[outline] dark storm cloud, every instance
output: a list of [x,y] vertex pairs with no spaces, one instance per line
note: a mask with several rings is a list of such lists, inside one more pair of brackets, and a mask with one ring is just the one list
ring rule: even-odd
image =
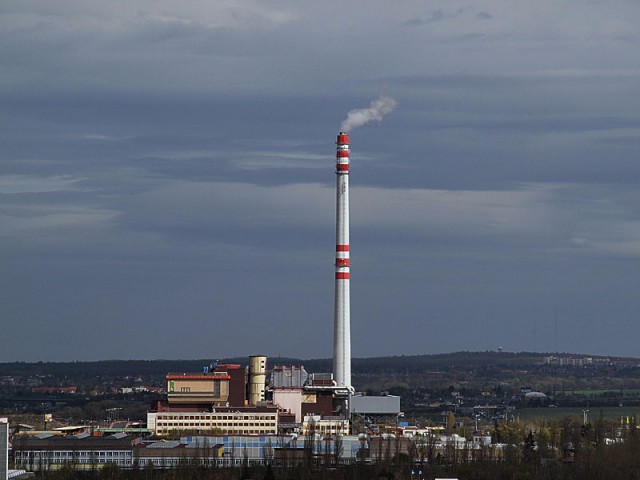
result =
[[[503,348],[555,350],[554,317],[558,311],[559,349],[598,354],[633,354],[640,236],[637,160],[640,101],[636,3],[486,2],[473,8],[461,2],[407,2],[400,8],[383,1],[290,5],[286,2],[121,2],[23,1],[5,1],[0,9],[0,59],[0,127],[3,133],[0,157],[0,282],[4,335],[15,339],[0,360],[238,356],[257,352],[311,358],[331,355],[335,135],[346,114],[383,95],[394,98],[400,106],[380,123],[365,126],[352,133],[353,353],[357,356]],[[531,341],[532,325],[537,325],[537,347]]]

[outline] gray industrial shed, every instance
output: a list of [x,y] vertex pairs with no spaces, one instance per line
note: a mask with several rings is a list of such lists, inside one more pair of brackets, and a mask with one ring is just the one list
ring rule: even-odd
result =
[[377,396],[371,396],[357,395],[357,394],[351,397],[351,414],[368,415],[397,415],[401,412],[400,405],[400,397],[391,395]]

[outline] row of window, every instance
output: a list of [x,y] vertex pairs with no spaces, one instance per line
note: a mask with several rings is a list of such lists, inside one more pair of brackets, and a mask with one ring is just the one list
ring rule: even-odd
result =
[[108,458],[102,457],[98,458],[92,457],[82,457],[71,460],[63,457],[55,457],[51,458],[46,455],[29,457],[28,455],[22,456],[16,455],[15,460],[16,465],[63,465],[67,463],[72,463],[80,465],[94,465],[94,464],[111,462],[117,465],[131,465],[131,455],[127,458]]
[[53,456],[55,458],[60,457],[65,458],[82,457],[80,458],[91,457],[104,457],[108,458],[125,457],[131,457],[131,451],[52,451],[15,451],[16,458],[22,457],[27,458],[32,457],[49,457]]
[[[131,459],[108,459],[101,458],[97,459],[80,459],[72,463],[83,465],[87,465],[112,463],[123,466],[128,466],[132,465]],[[16,464],[21,465],[28,465],[33,464],[37,465],[42,464],[46,464],[61,465],[70,463],[69,460],[63,458],[43,459],[36,459],[32,462],[25,460],[16,459]]]
[[[38,458],[33,461],[28,461],[34,459],[23,458],[17,455],[15,460],[18,465],[40,464],[59,465],[69,463],[67,459],[61,458],[45,458],[44,454],[42,459]],[[131,457],[124,459],[108,459],[104,458],[88,459],[81,459],[73,463],[81,465],[113,463],[120,466],[131,466],[133,462]],[[152,463],[156,466],[176,466],[188,459],[182,458],[175,458],[161,457],[159,458],[139,458],[140,464]],[[208,458],[201,458],[200,461],[207,465],[230,465],[239,464],[244,460],[236,458],[220,458],[216,459]],[[261,464],[265,461],[262,459],[255,458],[250,460],[252,464]]]
[[276,427],[276,421],[246,422],[228,422],[210,421],[198,422],[196,421],[192,422],[158,421],[157,426],[174,427],[192,427],[203,426],[228,427]]
[[[257,430],[253,429],[247,429],[243,430],[235,429],[221,429],[223,434],[236,435],[252,435],[271,434],[275,433],[275,429],[261,429]],[[168,433],[176,428],[164,428],[158,427],[157,432],[160,435]]]
[[[315,428],[314,433],[323,434],[346,434],[347,427],[339,425],[337,426],[323,426]],[[303,432],[305,434],[309,434],[308,429]]]
[[[176,466],[191,459],[187,458],[175,458],[161,457],[159,458],[140,458],[139,463],[143,465],[150,463],[159,467]],[[220,458],[216,459],[208,458],[199,458],[200,462],[206,465],[239,465],[245,460],[237,458]],[[113,460],[100,458],[93,461],[79,461],[74,463],[81,465],[101,464],[112,463],[121,466],[132,466],[133,462],[131,458],[127,459],[115,459]],[[38,460],[35,462],[27,462],[22,459],[16,458],[16,464],[23,465],[35,464],[62,465],[68,463],[66,460],[57,458],[49,459],[42,459],[42,463]],[[259,458],[254,458],[249,460],[251,464],[263,464],[265,459]]]
[[[210,466],[216,465],[221,466],[241,465],[246,460],[237,458],[226,458],[212,459],[204,458],[200,460],[202,464]],[[150,463],[157,467],[177,466],[185,459],[171,458],[162,458],[149,458],[139,463],[141,464]],[[265,465],[265,459],[248,459],[250,465]]]
[[270,421],[275,420],[276,416],[275,414],[271,415],[241,415],[236,414],[228,415],[212,415],[158,415],[157,420],[212,420],[216,421],[225,420],[266,420]]

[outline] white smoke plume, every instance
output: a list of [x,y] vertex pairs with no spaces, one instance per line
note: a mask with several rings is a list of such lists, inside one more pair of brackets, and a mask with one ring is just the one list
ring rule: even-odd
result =
[[341,131],[347,132],[364,125],[374,120],[378,121],[382,121],[384,115],[393,111],[397,105],[397,102],[393,97],[383,96],[371,102],[370,107],[362,109],[356,109],[349,112],[346,119],[341,123]]

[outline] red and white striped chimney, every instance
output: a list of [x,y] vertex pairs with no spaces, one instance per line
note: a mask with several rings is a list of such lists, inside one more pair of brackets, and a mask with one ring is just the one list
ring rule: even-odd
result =
[[333,367],[334,379],[339,387],[345,387],[351,390],[351,353],[350,330],[350,262],[349,239],[349,166],[350,162],[349,137],[345,132],[340,132],[337,137],[336,170],[337,179],[336,222],[335,291],[333,354]]

